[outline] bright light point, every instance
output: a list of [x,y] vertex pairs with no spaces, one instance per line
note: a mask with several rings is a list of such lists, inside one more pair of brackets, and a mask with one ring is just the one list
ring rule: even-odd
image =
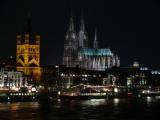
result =
[[86,73],[84,76],[85,77],[87,77]]
[[19,89],[18,87],[11,87],[11,90],[16,91],[20,90]]
[[152,98],[148,96],[147,97],[147,102],[151,102]]
[[119,102],[119,99],[117,98],[115,98],[114,101],[113,101],[116,106]]
[[114,88],[114,92],[117,93],[118,93],[118,88]]
[[36,88],[34,86],[31,90],[32,92],[36,92]]
[[60,93],[62,92],[58,91],[58,95],[62,94]]
[[61,74],[62,78],[64,75],[62,72]]

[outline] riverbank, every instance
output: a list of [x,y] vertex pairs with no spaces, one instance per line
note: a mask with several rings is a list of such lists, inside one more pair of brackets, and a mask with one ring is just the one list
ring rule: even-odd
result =
[[19,92],[9,92],[5,93],[0,93],[0,102],[29,102],[40,101],[45,102],[54,101],[58,99],[65,100],[65,99],[74,100],[81,100],[98,99],[106,99],[123,98],[125,99],[130,98],[138,98],[149,97],[153,97],[160,96],[159,92],[153,93],[154,92],[140,93],[136,94],[130,93],[89,93],[73,94],[57,94],[57,92],[26,92],[27,93]]
[[42,101],[51,101],[57,99],[57,94],[52,92],[37,92],[39,93],[33,92],[29,93],[17,92],[9,92],[5,93],[0,93],[0,102],[27,102]]

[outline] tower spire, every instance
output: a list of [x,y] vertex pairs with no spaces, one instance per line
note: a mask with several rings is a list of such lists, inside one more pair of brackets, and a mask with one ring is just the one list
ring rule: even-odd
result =
[[78,37],[79,41],[79,48],[88,48],[88,39],[87,34],[85,28],[83,14],[83,10],[81,13],[80,29]]
[[97,29],[95,29],[95,36],[93,46],[94,49],[97,49],[98,47],[97,34]]
[[81,29],[84,33],[85,30],[84,19],[83,13],[83,9],[81,12],[81,22],[80,31]]
[[63,64],[67,66],[68,67],[75,67],[77,64],[77,60],[78,52],[77,54],[78,46],[78,41],[76,32],[74,28],[74,24],[72,14],[72,10],[71,12],[69,26],[69,28],[66,34],[66,38],[64,44],[64,49],[63,60]]
[[71,10],[70,17],[69,30],[70,31],[74,31],[74,24],[73,20],[72,9]]

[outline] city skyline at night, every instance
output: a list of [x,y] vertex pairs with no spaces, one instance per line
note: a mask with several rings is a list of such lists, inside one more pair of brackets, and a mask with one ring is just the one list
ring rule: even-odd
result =
[[160,2],[156,0],[67,0],[0,0],[0,120],[82,120],[137,120],[141,119],[147,120],[151,120],[159,117],[160,113],[160,57],[159,53],[160,45]]
[[1,9],[0,7],[1,14],[0,27],[1,25],[0,35],[1,43],[0,54],[0,58],[8,58],[10,55],[15,57],[16,51],[16,35],[24,32],[26,28],[27,17],[28,11],[31,15],[32,33],[38,33],[42,36],[41,47],[41,65],[49,65],[60,64],[62,63],[63,49],[63,45],[65,37],[66,32],[68,27],[71,8],[73,12],[73,16],[77,26],[75,26],[77,32],[80,24],[81,12],[83,8],[86,29],[89,37],[89,41],[91,41],[94,39],[94,28],[98,28],[98,40],[102,48],[109,47],[121,57],[121,66],[127,66],[131,65],[136,60],[140,62],[140,65],[147,66],[155,67],[159,67],[160,56],[158,56],[159,40],[159,31],[158,29],[160,25],[158,21],[160,19],[157,15],[159,11],[158,7],[159,3],[156,1],[137,1],[133,2],[125,1],[108,2],[102,1],[100,2],[95,0],[91,2],[91,1],[76,1],[71,0],[67,1],[40,1],[19,1],[17,0],[13,1],[1,1]]

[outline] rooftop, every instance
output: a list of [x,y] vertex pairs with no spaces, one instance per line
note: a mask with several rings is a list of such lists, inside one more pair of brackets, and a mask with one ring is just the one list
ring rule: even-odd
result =
[[109,48],[100,49],[96,49],[90,48],[92,49],[88,48],[87,49],[83,49],[83,51],[84,55],[93,56],[113,56],[113,54]]

